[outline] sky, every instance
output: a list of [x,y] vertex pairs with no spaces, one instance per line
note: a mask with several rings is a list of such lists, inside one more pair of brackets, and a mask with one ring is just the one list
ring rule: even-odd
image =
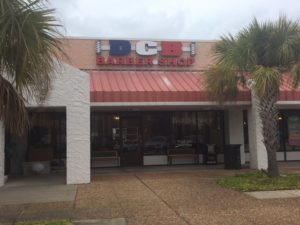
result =
[[123,39],[129,38],[140,39],[182,39],[205,40],[215,40],[228,33],[235,34],[241,29],[249,24],[255,16],[259,21],[272,20],[276,20],[282,14],[294,20],[300,19],[300,0],[193,0],[48,0],[50,7],[57,8],[56,16],[64,27],[63,34],[67,36],[108,38]]

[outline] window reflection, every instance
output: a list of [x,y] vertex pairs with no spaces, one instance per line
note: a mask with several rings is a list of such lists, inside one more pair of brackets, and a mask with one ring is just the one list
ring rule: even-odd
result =
[[300,149],[300,111],[292,110],[288,110],[284,111],[280,111],[278,119],[279,127],[280,151],[299,151]]
[[171,138],[170,133],[169,113],[147,113],[147,114],[143,116],[143,128],[144,150],[144,155],[165,155],[167,151],[167,147],[168,148],[174,144]]
[[58,164],[64,166],[64,161],[66,157],[66,116],[65,112],[30,112],[29,115],[30,126],[28,136],[28,142],[27,161],[50,161],[54,165]]
[[178,112],[173,114],[172,119],[172,131],[175,142],[175,147],[178,148],[196,148],[197,138],[197,134],[196,130],[197,126],[196,121],[196,112]]
[[91,150],[94,151],[118,150],[120,149],[120,123],[119,116],[117,115],[108,114],[104,114],[93,112],[91,116]]
[[215,145],[216,147],[216,151],[221,152],[223,151],[224,139],[224,116],[223,112],[219,111],[201,111],[203,112],[198,112],[198,134],[199,148],[200,152],[204,152],[208,145]]
[[[101,113],[93,112],[91,116],[91,147],[92,151],[113,150],[121,151],[121,138],[123,141],[122,151],[128,151],[135,146],[140,148],[144,155],[166,155],[169,149],[179,148],[182,149],[193,149],[201,153],[207,148],[207,145],[215,145],[218,151],[222,151],[222,147],[224,143],[224,116],[222,111],[202,111],[198,112],[144,112],[135,117],[131,117],[130,121],[125,119],[122,120],[122,115],[109,113]],[[122,128],[120,124],[120,117],[122,121]],[[128,111],[126,115],[131,115]]]

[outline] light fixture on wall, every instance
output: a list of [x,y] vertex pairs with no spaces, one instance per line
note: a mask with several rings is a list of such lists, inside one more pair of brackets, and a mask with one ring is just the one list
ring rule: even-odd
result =
[[121,117],[117,116],[112,117],[115,119],[113,120],[120,120],[120,118]]
[[278,118],[278,120],[282,120],[283,119],[280,115]]

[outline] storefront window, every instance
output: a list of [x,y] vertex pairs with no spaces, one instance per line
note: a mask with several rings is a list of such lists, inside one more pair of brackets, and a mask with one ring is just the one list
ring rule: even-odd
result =
[[[138,148],[141,155],[166,155],[169,149],[179,148],[180,149],[193,149],[200,152],[209,145],[214,145],[217,151],[221,152],[224,144],[224,119],[223,112],[219,111],[203,111],[199,112],[145,112],[135,115],[131,113],[109,114],[93,112],[91,116],[91,151],[112,150],[121,150],[120,154]],[[122,136],[123,143],[121,146],[121,137]]]
[[286,151],[299,151],[300,149],[300,111],[282,111],[279,115],[279,133],[281,150]]
[[52,161],[54,164],[56,160],[58,164],[63,162],[59,161],[66,159],[66,116],[65,112],[29,112],[29,118],[30,124],[28,136],[28,142],[27,161]]
[[119,150],[120,148],[120,119],[119,115],[108,114],[92,113],[91,118],[91,150],[94,151]]
[[164,155],[167,153],[167,149],[172,146],[174,145],[174,141],[171,139],[170,132],[170,120],[169,113],[148,113],[144,115],[143,116],[143,138],[144,146],[143,144],[144,151],[144,155]]
[[196,116],[196,112],[177,112],[172,115],[171,126],[172,124],[172,138],[174,142],[176,148],[195,148],[196,150],[197,140],[197,129]]
[[205,147],[206,149],[207,145],[213,145],[216,147],[216,151],[221,152],[223,151],[224,139],[224,116],[223,112],[219,111],[200,111],[202,112],[198,112],[198,133],[199,149],[202,153]]

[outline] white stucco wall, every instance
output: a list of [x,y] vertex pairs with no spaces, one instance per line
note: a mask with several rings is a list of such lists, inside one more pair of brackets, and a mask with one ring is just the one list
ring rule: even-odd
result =
[[240,150],[241,154],[241,164],[245,164],[245,159],[244,142],[243,123],[243,109],[241,108],[233,107],[235,108],[230,108],[228,111],[228,118],[229,140],[229,144],[241,144]]
[[257,106],[258,100],[252,92],[252,104],[249,110],[248,111],[248,122],[249,140],[250,162],[250,167],[254,169],[267,169],[268,165],[267,153],[263,141],[261,122]]
[[5,132],[4,128],[3,123],[4,122],[0,121],[0,187],[4,185],[4,177],[5,173],[4,175],[5,169],[5,156],[4,152],[5,140]]
[[67,127],[66,131],[67,141],[67,184],[90,183],[90,80],[88,74],[85,73],[69,65],[62,63],[57,69],[52,84],[52,88],[46,101],[42,105],[38,105],[36,102],[30,101],[29,107],[66,107],[66,119]]

